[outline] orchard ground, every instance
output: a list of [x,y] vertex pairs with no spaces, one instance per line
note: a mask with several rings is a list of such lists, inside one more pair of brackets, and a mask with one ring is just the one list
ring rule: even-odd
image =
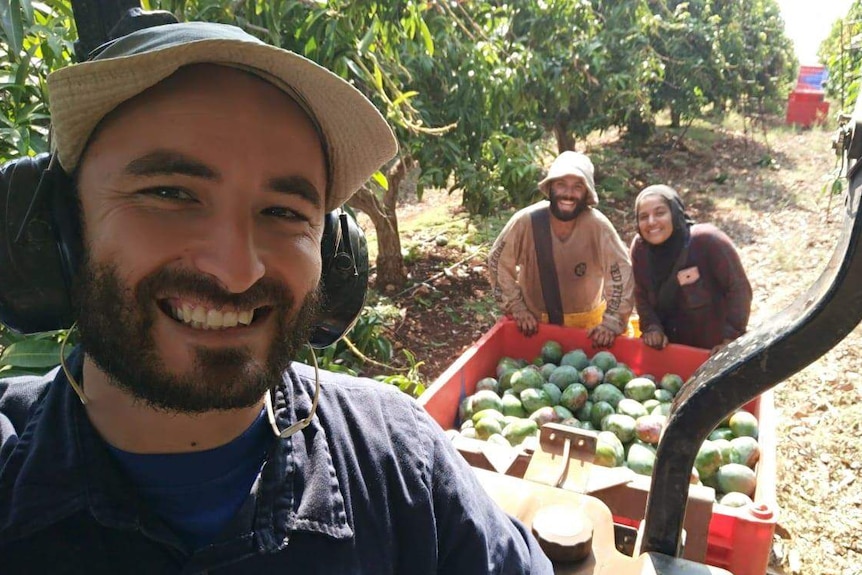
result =
[[[834,179],[837,158],[831,150],[832,126],[805,131],[776,124],[752,134],[727,122],[720,126],[706,124],[692,127],[680,142],[667,130],[634,156],[613,134],[592,140],[585,149],[596,161],[601,210],[611,219],[626,244],[635,236],[632,201],[638,190],[651,183],[668,183],[681,193],[695,221],[714,223],[731,236],[738,248],[755,292],[750,329],[783,309],[806,291],[824,269],[835,246],[842,224],[843,195],[830,196],[825,190]],[[777,503],[780,511],[770,570],[781,574],[862,575],[862,372],[862,328],[858,328],[841,343],[803,371],[775,387],[778,444]],[[389,294],[389,300],[402,311],[396,320],[387,323],[385,334],[399,349],[408,349],[417,357],[422,378],[429,384],[496,321],[498,313],[490,296],[485,265],[489,245],[515,208],[485,219],[470,218],[460,207],[460,195],[428,191],[420,201],[407,196],[397,211],[403,246],[407,255],[410,283],[403,291]],[[369,241],[373,259],[375,234],[370,230]],[[359,215],[366,231],[374,228]]]

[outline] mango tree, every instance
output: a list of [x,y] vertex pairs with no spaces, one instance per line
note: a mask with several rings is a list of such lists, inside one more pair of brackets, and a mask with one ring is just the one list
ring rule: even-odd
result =
[[596,130],[603,130],[615,125],[623,125],[631,115],[650,116],[648,82],[658,74],[658,62],[645,34],[650,14],[644,1],[620,2],[572,2],[559,0],[548,2],[532,0],[518,3],[513,15],[509,34],[511,49],[520,54],[520,62],[518,99],[513,104],[523,118],[532,118],[555,136],[558,152],[574,149],[576,140]]
[[421,167],[419,190],[426,186],[462,191],[463,204],[471,214],[487,214],[505,204],[526,202],[532,197],[538,177],[538,163],[543,151],[540,141],[544,134],[542,124],[523,114],[517,105],[523,85],[521,53],[512,49],[509,37],[513,7],[485,2],[461,2],[456,11],[443,2],[425,18],[433,34],[434,52],[403,51],[402,61],[411,74],[403,79],[417,92],[413,102],[424,125],[444,126],[450,128],[432,138],[403,134],[402,145]]
[[859,91],[860,80],[858,72],[862,66],[862,47],[859,42],[862,32],[862,0],[854,0],[850,6],[845,16],[835,21],[829,35],[821,44],[818,50],[819,61],[828,67],[829,74],[826,86],[827,96],[838,100],[844,111],[849,112],[848,108],[857,98]]
[[720,104],[741,113],[747,119],[762,119],[767,114],[780,110],[784,103],[797,65],[792,43],[786,35],[778,6],[774,0],[740,0],[739,2],[715,3],[716,14],[720,17],[718,40],[724,64],[718,96]]
[[653,83],[651,106],[656,112],[668,108],[671,113],[671,126],[678,127],[682,119],[690,120],[702,116],[704,107],[716,99],[716,86],[721,75],[723,60],[717,41],[720,17],[712,11],[712,3],[707,0],[650,0],[649,5],[655,16],[650,31],[650,40],[660,59],[663,72],[659,81]]

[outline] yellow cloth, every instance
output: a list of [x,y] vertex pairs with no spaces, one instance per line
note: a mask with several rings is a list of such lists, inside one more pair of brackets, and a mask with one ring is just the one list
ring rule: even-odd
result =
[[641,337],[642,333],[640,329],[639,322],[639,316],[631,316],[629,320],[629,325],[628,329],[631,337]]
[[[585,312],[580,312],[564,314],[563,319],[563,326],[570,327],[586,329],[590,329],[601,324],[606,307],[606,302],[603,300],[597,307],[592,310]],[[544,323],[549,323],[549,316],[543,313],[540,320]]]

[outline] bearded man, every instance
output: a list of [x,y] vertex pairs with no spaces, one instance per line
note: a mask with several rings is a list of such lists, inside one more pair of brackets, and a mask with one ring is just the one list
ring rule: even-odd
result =
[[489,257],[489,271],[494,297],[504,312],[515,321],[520,331],[527,336],[535,334],[540,322],[587,329],[593,344],[598,347],[610,347],[618,335],[626,331],[633,304],[633,282],[629,254],[612,224],[596,207],[598,200],[594,180],[594,165],[585,154],[566,150],[554,160],[546,176],[538,185],[546,198],[515,213],[496,239]]
[[[51,99],[53,148],[50,163],[58,182],[56,220],[77,229],[79,238],[64,232],[62,248],[71,254],[74,309],[82,344],[47,376],[0,379],[0,570],[5,574],[48,573],[282,573],[325,574],[552,573],[551,564],[529,532],[494,503],[436,423],[413,400],[395,388],[371,380],[330,373],[293,362],[328,301],[324,270],[328,218],[397,150],[393,133],[373,104],[347,82],[297,54],[273,47],[232,26],[191,22],[142,28],[101,47],[89,61],[59,70],[47,78]],[[30,164],[24,159],[0,170],[0,189],[18,193],[16,175]]]

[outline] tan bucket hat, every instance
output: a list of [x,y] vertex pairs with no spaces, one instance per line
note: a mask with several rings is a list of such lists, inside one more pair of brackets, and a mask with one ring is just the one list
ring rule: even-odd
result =
[[587,205],[593,206],[598,205],[598,198],[594,181],[594,167],[589,157],[582,153],[573,151],[565,151],[555,158],[548,171],[547,175],[538,185],[541,192],[548,198],[551,181],[570,175],[582,178],[588,190]]
[[152,87],[187,64],[210,63],[236,67],[255,74],[285,91],[307,111],[319,129],[327,152],[329,183],[325,205],[328,212],[340,206],[397,152],[397,142],[391,129],[374,105],[349,83],[321,66],[295,53],[269,45],[233,26],[211,23],[191,22],[150,27],[122,37],[105,46],[89,61],[55,71],[47,78],[52,122],[52,148],[64,170],[70,173],[76,168],[86,145],[98,123],[118,105]]

